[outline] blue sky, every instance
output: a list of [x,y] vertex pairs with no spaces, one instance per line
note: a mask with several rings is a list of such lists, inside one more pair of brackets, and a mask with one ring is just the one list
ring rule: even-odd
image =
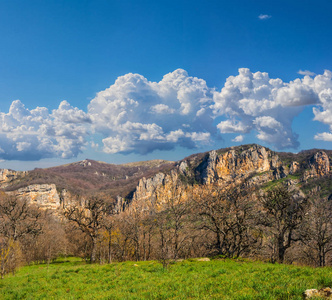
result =
[[0,167],[21,170],[50,166],[88,158],[114,163],[118,163],[159,158],[177,160],[193,153],[254,142],[276,150],[297,152],[303,149],[316,148],[332,149],[332,99],[331,60],[332,36],[331,1],[249,1],[128,1],[124,0],[94,1],[41,1],[0,1]]

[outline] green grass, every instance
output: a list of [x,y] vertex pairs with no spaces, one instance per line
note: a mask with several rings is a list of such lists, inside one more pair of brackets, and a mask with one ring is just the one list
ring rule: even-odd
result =
[[19,270],[15,276],[9,275],[0,281],[0,299],[7,299],[265,299],[302,299],[301,295],[304,290],[310,288],[319,288],[332,285],[332,268],[315,268],[273,264],[238,260],[213,260],[209,262],[187,261],[180,262],[170,265],[169,270],[164,270],[160,263],[152,261],[146,262],[134,262],[116,263],[109,265],[92,265],[86,264],[78,259],[73,258],[68,261],[59,261],[49,265],[43,264],[24,267]]
[[267,190],[272,189],[279,185],[285,181],[290,179],[292,180],[296,180],[300,179],[300,175],[293,175],[289,174],[288,176],[280,179],[267,182],[262,186],[264,190]]

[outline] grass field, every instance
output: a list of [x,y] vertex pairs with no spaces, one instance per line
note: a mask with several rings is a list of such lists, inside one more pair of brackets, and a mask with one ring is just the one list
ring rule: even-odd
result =
[[204,262],[189,260],[180,262],[170,265],[168,270],[164,270],[160,263],[152,261],[116,263],[109,265],[94,265],[86,264],[76,257],[49,264],[42,264],[23,267],[14,275],[7,275],[0,283],[0,299],[265,299],[302,299],[302,293],[305,289],[332,286],[332,268],[316,268],[283,265],[237,260],[215,260]]

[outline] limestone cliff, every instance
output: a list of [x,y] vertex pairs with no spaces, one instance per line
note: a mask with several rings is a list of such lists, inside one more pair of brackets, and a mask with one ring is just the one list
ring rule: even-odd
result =
[[202,170],[201,172],[202,176],[201,180],[205,184],[217,183],[224,184],[240,180],[253,174],[267,172],[271,173],[270,179],[279,179],[287,176],[287,172],[283,166],[277,154],[264,147],[257,145],[252,145],[251,147],[242,151],[238,148],[229,150],[224,153],[217,154],[217,151],[213,151],[209,152],[206,159],[201,166]]
[[0,169],[0,188],[4,188],[8,186],[12,182],[28,174],[28,172],[26,171],[17,171],[6,169]]
[[306,169],[303,175],[303,179],[306,180],[310,178],[317,177],[321,177],[330,174],[331,169],[328,155],[323,151],[319,151],[311,158],[309,162],[309,167],[307,171]]
[[[309,160],[309,164],[299,163],[293,160],[290,164],[281,160],[278,154],[264,147],[255,144],[241,147],[235,147],[224,150],[213,151],[209,152],[204,155],[192,156],[179,162],[174,170],[167,173],[160,173],[150,178],[144,178],[140,180],[136,189],[133,194],[132,203],[136,205],[139,201],[146,202],[159,202],[163,200],[157,198],[167,198],[166,193],[177,188],[180,182],[184,185],[190,185],[195,184],[202,187],[206,185],[216,184],[222,188],[228,188],[237,185],[246,188],[254,185],[259,186],[263,185],[271,181],[284,181],[287,185],[295,187],[301,180],[311,177],[315,178],[321,176],[325,176],[331,173],[330,161],[328,156],[324,151],[319,151]],[[302,178],[298,175],[293,175],[302,173]]]
[[24,199],[31,203],[31,204],[35,204],[45,209],[58,209],[60,206],[60,199],[54,184],[43,184],[39,185],[35,184],[22,188],[21,188],[16,191],[10,193],[15,195],[17,198]]

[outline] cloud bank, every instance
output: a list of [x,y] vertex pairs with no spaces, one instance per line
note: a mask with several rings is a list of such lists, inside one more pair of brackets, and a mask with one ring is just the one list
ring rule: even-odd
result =
[[205,80],[189,76],[185,70],[179,69],[165,75],[160,82],[152,82],[141,75],[130,73],[120,77],[108,88],[99,92],[89,104],[86,112],[70,105],[67,101],[62,101],[58,108],[49,112],[47,108],[41,106],[29,111],[20,100],[13,101],[7,113],[0,112],[0,159],[36,160],[51,157],[72,158],[83,152],[87,144],[106,153],[135,153],[146,154],[156,150],[170,150],[177,146],[189,149],[206,145],[212,145],[217,140],[228,134],[236,134],[231,141],[239,143],[243,141],[247,133],[255,133],[258,139],[279,149],[295,149],[299,146],[298,134],[292,131],[292,120],[307,106],[313,106],[314,120],[328,125],[331,131],[317,133],[313,138],[326,141],[332,141],[332,73],[328,71],[316,76],[309,71],[298,71],[305,76],[286,83],[278,78],[270,78],[268,74],[263,72],[252,72],[248,69],[241,68],[238,75],[228,77],[221,91],[207,86]]

